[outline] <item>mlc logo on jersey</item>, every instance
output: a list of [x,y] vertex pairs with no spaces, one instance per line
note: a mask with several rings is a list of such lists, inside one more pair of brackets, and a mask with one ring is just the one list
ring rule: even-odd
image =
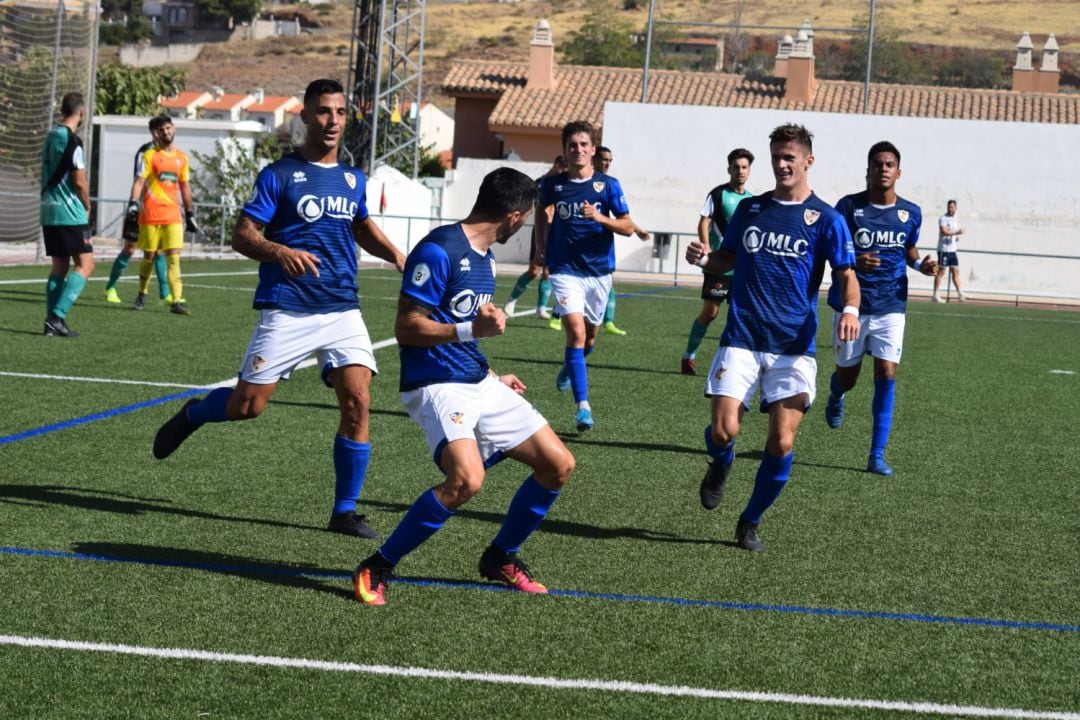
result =
[[317,221],[325,215],[332,218],[350,220],[356,215],[358,204],[355,200],[339,196],[326,196],[320,197],[312,195],[304,195],[298,202],[296,208],[297,214],[305,221],[309,223]]
[[[586,203],[571,203],[559,202],[556,206],[557,215],[563,220],[567,220],[573,217],[584,218],[583,209]],[[602,214],[601,204],[598,202],[593,204],[597,212]]]
[[877,231],[873,231],[867,228],[860,227],[856,232],[853,239],[855,247],[862,249],[867,249],[874,246],[883,247],[900,247],[904,245],[906,241],[907,233],[881,230]]
[[490,293],[482,293],[478,294],[471,289],[465,289],[453,296],[449,302],[449,308],[451,313],[459,318],[466,319],[474,317],[478,308],[491,302],[492,296]]
[[756,253],[762,250],[772,255],[784,257],[801,257],[807,253],[809,242],[804,238],[794,238],[786,234],[771,232],[765,232],[755,226],[749,226],[743,234],[743,244],[748,253]]

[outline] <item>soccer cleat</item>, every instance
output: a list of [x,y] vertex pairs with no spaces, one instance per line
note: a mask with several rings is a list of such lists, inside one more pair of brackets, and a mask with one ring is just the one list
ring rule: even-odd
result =
[[479,573],[483,578],[502,583],[522,592],[533,594],[545,594],[549,592],[545,586],[535,581],[525,563],[514,553],[507,553],[492,545],[483,554],[479,563]]
[[932,296],[932,301],[936,303],[941,303],[945,302],[940,296],[939,294],[935,293]]
[[109,303],[118,304],[123,303],[117,292],[114,286],[111,288],[106,288],[106,302]]
[[186,306],[183,301],[177,301],[171,304],[170,311],[173,315],[174,314],[186,316],[190,316],[191,314],[190,310]]
[[547,308],[541,307],[537,307],[535,313],[537,317],[543,319],[551,319],[551,312]]
[[354,593],[357,600],[366,605],[381,606],[386,604],[385,593],[386,587],[393,575],[393,566],[389,565],[379,553],[375,553],[360,564],[353,573]]
[[565,365],[563,365],[557,373],[556,382],[557,391],[564,392],[570,389],[571,385],[571,381],[568,376]]
[[694,358],[689,358],[683,357],[681,363],[681,374],[691,376],[696,376],[696,362]]
[[548,323],[548,327],[553,330],[557,331],[562,329],[561,320],[554,316],[549,319]]
[[739,521],[736,528],[736,543],[739,548],[752,552],[764,552],[766,548],[765,544],[760,540],[757,534],[757,530],[758,524],[743,521]]
[[619,336],[625,336],[627,332],[619,328],[615,325],[613,321],[610,321],[603,324],[604,330],[607,334]]
[[505,314],[508,316],[512,316],[515,310],[516,306],[516,299],[508,301],[505,305],[503,309]]
[[888,477],[893,475],[893,470],[886,463],[883,456],[879,456],[871,455],[868,461],[867,472]]
[[582,408],[578,410],[575,419],[578,432],[588,431],[594,427],[594,421],[590,409],[586,408]]
[[140,292],[133,303],[133,309],[136,310],[141,311],[145,309],[145,304],[146,294]]
[[66,337],[73,338],[78,337],[78,333],[67,326],[65,319],[59,317],[54,315],[48,315],[44,323],[44,335],[50,337]]
[[197,428],[190,420],[188,416],[188,407],[200,401],[197,397],[187,401],[179,411],[158,430],[153,443],[153,456],[158,459],[165,459],[175,451]]
[[725,492],[726,484],[732,465],[723,466],[719,459],[714,459],[708,463],[707,470],[700,484],[699,495],[702,506],[707,510],[713,510],[722,502]]
[[842,424],[844,412],[844,395],[837,398],[830,392],[825,407],[825,417],[827,425],[833,429],[838,429]]
[[373,540],[382,540],[382,535],[365,522],[365,516],[352,511],[347,511],[332,516],[327,526],[327,531]]

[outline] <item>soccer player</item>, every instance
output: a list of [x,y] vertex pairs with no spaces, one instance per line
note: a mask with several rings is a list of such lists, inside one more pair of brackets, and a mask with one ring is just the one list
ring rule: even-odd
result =
[[868,190],[843,197],[836,205],[854,239],[856,275],[859,283],[861,299],[859,310],[860,331],[857,339],[844,341],[835,336],[843,308],[840,286],[832,286],[829,292],[829,304],[834,310],[834,346],[836,350],[836,368],[830,379],[830,389],[824,415],[830,428],[840,428],[844,413],[844,394],[855,386],[860,373],[863,354],[874,357],[874,389],[872,405],[872,435],[867,471],[885,476],[894,474],[884,457],[892,422],[896,370],[901,357],[908,289],[906,264],[928,276],[935,276],[938,264],[928,255],[920,260],[917,249],[922,218],[920,207],[897,195],[895,186],[901,175],[899,150],[890,142],[882,141],[871,146],[867,156]]
[[941,281],[947,270],[951,275],[951,279],[958,292],[959,301],[964,302],[967,297],[961,286],[957,250],[958,236],[964,234],[964,230],[960,225],[956,214],[957,204],[955,200],[948,200],[946,213],[939,218],[938,262],[937,271],[934,279],[932,300],[939,303],[944,301],[939,294],[939,289]]
[[817,325],[817,293],[826,260],[832,267],[833,279],[843,300],[837,333],[842,342],[859,337],[859,285],[855,274],[852,239],[841,215],[811,192],[807,174],[814,161],[811,132],[799,124],[779,125],[770,135],[770,154],[776,189],[740,202],[724,234],[720,249],[710,252],[704,243],[692,241],[686,249],[686,261],[702,266],[709,274],[722,275],[734,267],[726,325],[708,375],[705,393],[711,400],[711,423],[705,430],[705,445],[711,461],[699,489],[701,504],[710,511],[720,504],[735,455],[735,443],[744,413],[760,389],[762,410],[770,415],[766,445],[749,502],[738,519],[735,535],[737,547],[757,553],[766,549],[757,532],[763,514],[779,497],[791,473],[795,435],[804,415],[814,400],[816,379],[815,336]]
[[[183,299],[180,269],[180,259],[184,238],[183,231],[198,232],[189,184],[189,164],[187,155],[174,146],[175,129],[171,118],[162,115],[151,119],[149,124],[154,140],[153,146],[139,155],[137,176],[132,185],[127,213],[131,216],[142,202],[138,217],[139,228],[138,247],[144,254],[139,273],[139,292],[133,304],[135,310],[143,310],[156,254],[164,251],[169,290],[174,298],[169,311],[179,315],[191,315]],[[181,218],[182,204],[186,220]]]
[[[739,147],[727,155],[729,181],[712,189],[708,194],[700,214],[698,225],[699,242],[714,251],[719,249],[723,232],[739,203],[753,194],[746,188],[754,155],[748,150]],[[701,310],[691,325],[686,348],[681,363],[681,374],[696,376],[696,352],[706,334],[708,327],[718,315],[720,305],[727,296],[731,282],[731,272],[723,276],[704,274],[701,295],[703,302]]]
[[[126,269],[137,248],[139,229],[138,221],[139,209],[138,203],[129,203],[124,218],[122,230],[123,246],[114,261],[106,287],[106,302],[118,304],[122,302],[115,287]],[[159,251],[154,256],[154,270],[158,281],[160,300],[166,304],[172,305],[172,297],[167,278],[167,267],[164,253]],[[145,153],[156,146],[153,139],[139,147],[135,154],[133,184],[139,180],[140,168]],[[155,117],[150,120],[151,136],[155,136],[155,124],[161,121]]]
[[[616,293],[613,291],[609,293],[608,300],[603,320],[603,328],[605,333],[617,336],[626,336],[626,331],[615,326],[616,298]],[[613,154],[609,147],[603,146],[597,146],[594,162],[595,169],[603,174],[607,174],[613,161]],[[633,233],[642,241],[650,241],[651,235],[634,222]]]
[[81,93],[71,92],[63,96],[61,103],[61,122],[46,134],[42,149],[40,218],[46,252],[52,261],[46,287],[47,313],[44,323],[44,335],[58,337],[77,337],[78,333],[67,326],[66,318],[82,291],[94,268],[93,251],[89,230],[90,197],[82,142],[76,132],[86,117],[85,101]]
[[[579,432],[590,429],[595,425],[589,402],[585,358],[595,347],[597,328],[601,325],[611,287],[614,267],[614,232],[628,237],[633,231],[633,225],[622,189],[617,179],[595,170],[593,163],[595,151],[595,130],[590,122],[578,120],[563,126],[561,137],[568,170],[547,180],[542,184],[540,202],[545,211],[536,214],[540,243],[536,252],[547,259],[552,287],[566,339],[563,367],[558,372],[556,384],[560,392],[572,388],[577,408],[575,422]],[[547,222],[548,208],[552,209],[552,222]]]
[[505,331],[505,315],[490,302],[496,287],[492,245],[504,243],[524,224],[537,199],[536,183],[521,172],[501,167],[485,176],[469,216],[461,222],[436,229],[411,251],[406,263],[394,330],[400,346],[402,399],[411,418],[423,429],[430,454],[446,478],[417,499],[382,546],[355,569],[354,584],[356,598],[367,605],[385,605],[385,588],[398,562],[442,527],[454,512],[482,488],[486,468],[507,456],[533,468],[510,502],[503,524],[479,560],[480,575],[525,593],[547,593],[547,589],[535,580],[518,554],[521,545],[540,525],[574,469],[574,458],[537,410],[521,396],[526,386],[514,375],[495,375],[476,340],[499,335]]
[[[546,309],[551,295],[551,287],[549,279],[549,271],[542,257],[538,258],[536,254],[536,241],[537,229],[535,225],[531,236],[529,266],[518,278],[507,302],[504,307],[505,314],[513,316],[517,299],[524,293],[531,281],[539,275],[541,278],[539,288],[536,312],[537,317],[547,319],[551,318],[551,313]],[[566,170],[566,165],[563,155],[558,155],[554,160],[552,166],[545,175],[535,180],[538,188],[545,178],[558,174]]]
[[370,382],[377,370],[371,341],[360,311],[357,296],[358,257],[355,245],[401,269],[405,260],[370,217],[365,203],[366,179],[360,171],[338,161],[338,151],[349,116],[342,86],[337,81],[324,79],[311,82],[305,92],[301,117],[308,131],[303,146],[263,169],[232,233],[232,248],[261,263],[253,307],[261,312],[242,363],[237,387],[215,389],[201,400],[191,400],[157,432],[152,453],[159,459],[167,458],[189,436],[205,423],[254,419],[261,414],[279,382],[310,354],[316,354],[324,382],[335,391],[340,407],[340,419],[333,445],[335,496],[328,530],[371,539],[380,537],[355,510],[370,457],[369,430]]

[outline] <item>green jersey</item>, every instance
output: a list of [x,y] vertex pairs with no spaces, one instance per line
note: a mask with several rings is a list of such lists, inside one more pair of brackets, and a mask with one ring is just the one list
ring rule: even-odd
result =
[[44,226],[83,226],[88,224],[88,213],[79,196],[71,175],[73,171],[86,169],[81,139],[65,125],[58,125],[46,135],[42,151],[40,222]]
[[740,202],[744,199],[753,196],[747,188],[741,193],[735,193],[727,183],[711,190],[706,199],[705,205],[700,213],[702,217],[710,217],[712,221],[709,234],[710,251],[719,250],[722,239],[721,235]]

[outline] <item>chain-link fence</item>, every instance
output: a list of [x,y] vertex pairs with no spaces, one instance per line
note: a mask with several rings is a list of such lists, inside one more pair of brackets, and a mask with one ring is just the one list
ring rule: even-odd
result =
[[95,73],[99,11],[98,2],[91,0],[0,0],[0,241],[40,241],[39,207],[40,197],[41,149],[45,135],[58,120],[57,111],[62,98],[67,92],[80,91],[87,100],[88,119],[81,131],[87,158],[91,157],[89,126],[93,111],[93,80]]

